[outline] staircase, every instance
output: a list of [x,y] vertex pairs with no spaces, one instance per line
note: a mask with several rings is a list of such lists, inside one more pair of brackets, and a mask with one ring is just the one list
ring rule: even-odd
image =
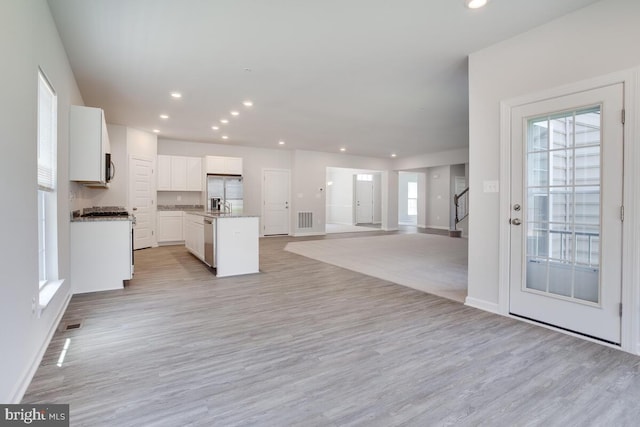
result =
[[457,229],[457,225],[468,217],[469,213],[468,204],[469,206],[469,187],[468,187],[458,194],[454,195],[453,199],[455,207],[455,221],[453,230],[450,230],[449,233],[450,237],[461,237],[462,231]]

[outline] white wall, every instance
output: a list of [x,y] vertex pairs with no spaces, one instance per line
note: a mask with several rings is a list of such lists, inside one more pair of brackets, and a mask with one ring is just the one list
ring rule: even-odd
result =
[[[4,82],[3,95],[0,99],[0,170],[3,178],[0,182],[0,195],[6,208],[0,210],[2,229],[0,243],[2,282],[0,289],[0,401],[6,403],[19,401],[37,367],[58,319],[70,295],[69,264],[69,228],[70,194],[76,196],[73,203],[77,203],[78,186],[68,182],[68,140],[69,104],[83,105],[82,99],[45,0],[0,1],[0,51],[3,57],[0,69],[0,80]],[[39,319],[32,309],[32,300],[38,298],[38,265],[36,151],[37,72],[40,65],[57,93],[58,103],[58,149],[57,158],[58,180],[58,276],[66,279],[64,285]]]
[[417,223],[418,227],[425,228],[427,223],[427,206],[429,194],[428,191],[428,182],[427,177],[428,173],[428,169],[417,172],[418,182],[418,208]]
[[450,166],[441,166],[429,168],[427,173],[428,191],[429,198],[427,202],[427,227],[432,228],[449,229],[450,206]]
[[456,164],[463,164],[469,162],[469,149],[463,148],[464,149],[449,150],[445,151],[395,159],[393,163],[393,169],[406,171],[431,167]]
[[[383,171],[382,176],[382,206],[386,206],[382,213],[382,229],[397,229],[397,172],[389,172],[391,162],[385,159],[298,150],[293,153],[292,198],[292,232],[297,235],[312,234],[324,234],[326,218],[326,171],[328,167],[334,167]],[[314,220],[312,229],[297,229],[297,212],[312,212]]]
[[134,155],[146,158],[152,160],[155,169],[155,163],[157,159],[158,149],[158,139],[155,134],[129,127],[126,128],[127,146],[127,152],[128,156]]
[[373,223],[377,224],[381,224],[382,220],[382,174],[378,172],[373,174]]
[[470,55],[469,65],[470,121],[470,189],[469,278],[467,303],[490,310],[497,310],[499,291],[499,234],[501,215],[499,208],[499,193],[482,193],[483,180],[499,180],[500,138],[500,101],[507,100],[627,69],[640,64],[640,50],[637,45],[640,38],[640,3],[636,0],[604,0],[526,33]]
[[157,201],[158,205],[203,205],[202,192],[186,191],[158,191],[157,194]]

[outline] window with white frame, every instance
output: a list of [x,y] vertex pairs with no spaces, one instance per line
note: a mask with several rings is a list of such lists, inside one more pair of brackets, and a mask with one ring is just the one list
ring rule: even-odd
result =
[[37,192],[38,204],[38,262],[40,297],[40,309],[45,308],[61,284],[58,278],[57,221],[56,175],[57,151],[57,97],[55,91],[43,72],[39,69],[38,76],[37,143],[37,176],[38,188]]

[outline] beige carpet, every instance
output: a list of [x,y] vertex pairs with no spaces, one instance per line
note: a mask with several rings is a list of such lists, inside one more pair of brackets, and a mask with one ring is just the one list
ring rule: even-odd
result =
[[467,240],[427,234],[404,234],[397,235],[318,240],[288,243],[285,250],[310,258],[386,280],[463,303],[467,293]]
[[379,231],[381,227],[375,227],[359,226],[344,224],[330,223],[325,224],[325,232],[328,234],[338,233],[353,232],[364,232]]

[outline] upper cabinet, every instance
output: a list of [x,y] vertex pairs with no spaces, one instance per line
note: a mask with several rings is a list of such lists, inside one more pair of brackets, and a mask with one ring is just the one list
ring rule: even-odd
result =
[[70,152],[69,179],[89,185],[106,186],[110,178],[110,146],[103,109],[80,106],[70,106]]
[[157,155],[157,191],[167,191],[171,190],[171,156],[163,155]]
[[203,188],[203,176],[202,167],[203,159],[198,157],[186,157],[186,186],[189,191],[201,191]]
[[235,157],[206,156],[205,163],[206,161],[206,173],[209,174],[234,175],[242,175],[243,171],[243,159]]
[[157,191],[201,191],[203,178],[202,167],[202,158],[196,157],[173,156],[165,155],[158,155]]

